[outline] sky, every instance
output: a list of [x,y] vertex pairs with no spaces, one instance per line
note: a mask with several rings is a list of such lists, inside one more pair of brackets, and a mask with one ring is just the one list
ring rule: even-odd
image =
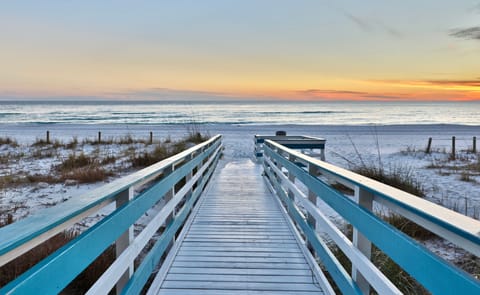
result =
[[424,0],[420,1],[366,0],[290,0],[232,0],[80,1],[29,1],[17,0],[0,2],[0,99],[70,98],[81,99],[203,99],[234,99],[351,100],[480,100],[480,1],[464,0]]

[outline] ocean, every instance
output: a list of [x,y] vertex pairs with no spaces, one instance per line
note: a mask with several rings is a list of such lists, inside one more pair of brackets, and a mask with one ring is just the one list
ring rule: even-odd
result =
[[195,102],[121,101],[0,101],[0,124],[139,124],[143,125],[156,124],[221,124],[244,125],[280,125],[284,124],[301,125],[388,125],[421,124],[439,124],[480,125],[480,102],[286,102],[282,101],[256,102],[247,101],[239,102]]

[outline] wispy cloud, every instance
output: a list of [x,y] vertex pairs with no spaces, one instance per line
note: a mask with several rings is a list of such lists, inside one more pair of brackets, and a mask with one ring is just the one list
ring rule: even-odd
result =
[[308,95],[313,95],[317,96],[322,95],[333,95],[331,94],[338,95],[363,95],[367,93],[363,92],[354,91],[340,90],[335,90],[317,89],[308,89],[304,90],[300,90],[296,92],[299,94]]
[[348,12],[344,11],[343,10],[343,14],[353,23],[363,30],[363,31],[370,32],[372,31],[372,27],[370,23],[367,21],[363,19]]
[[157,88],[137,89],[116,92],[112,92],[104,93],[105,96],[128,99],[149,100],[216,100],[236,98],[245,98],[233,94],[221,92],[208,91],[192,90],[183,90],[167,88],[162,88],[161,87]]
[[374,82],[378,82],[390,84],[408,85],[413,86],[430,86],[453,87],[465,87],[474,88],[479,87],[480,92],[480,78],[476,78],[478,79],[462,80],[443,79],[431,80],[374,80]]
[[479,78],[475,80],[435,80],[425,81],[425,82],[436,85],[458,86],[463,86],[480,87],[480,78]]
[[379,20],[375,19],[371,19],[352,14],[344,9],[339,9],[343,15],[359,28],[365,32],[373,32],[379,29],[384,32],[391,36],[399,38],[403,37],[403,34],[398,30],[390,26]]
[[480,26],[475,26],[477,27],[473,27],[461,29],[455,29],[450,31],[449,35],[458,38],[469,40],[480,40]]
[[390,95],[372,94],[368,94],[361,97],[368,99],[383,100],[404,100],[408,99],[407,97],[398,95]]
[[373,100],[378,101],[401,100],[405,100],[411,97],[399,94],[374,93],[359,91],[342,90],[320,89],[307,89],[305,90],[300,90],[295,92],[295,94],[301,96],[299,97],[304,99],[321,100],[319,99],[328,100]]

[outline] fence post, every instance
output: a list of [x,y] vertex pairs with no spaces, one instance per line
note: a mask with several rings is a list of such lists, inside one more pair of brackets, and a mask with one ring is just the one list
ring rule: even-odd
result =
[[431,151],[432,137],[429,137],[427,147],[425,152],[426,152],[428,155]]
[[50,142],[50,133],[47,129],[46,134],[46,143],[49,144]]
[[[360,232],[354,227],[353,230],[353,245],[358,249],[369,259],[371,258],[371,242]],[[372,211],[373,205],[373,194],[367,191],[362,189],[358,186],[355,186],[355,200],[359,205],[365,209]],[[360,272],[356,269],[355,265],[352,265],[352,277],[359,287],[363,294],[370,294],[370,285]]]
[[99,130],[98,135],[98,143],[101,143],[101,133]]
[[153,142],[153,132],[150,131],[150,144],[154,143]]
[[455,143],[456,139],[455,136],[452,136],[452,149],[451,156],[452,160],[455,160],[456,156],[455,153],[456,155]]
[[[129,247],[133,240],[134,239],[133,226],[130,226],[115,242],[116,257],[118,258],[125,249]],[[124,287],[128,282],[134,272],[134,264],[132,263],[116,284],[116,293],[120,295]],[[134,187],[129,187],[129,188],[120,193],[119,194],[116,200],[116,209],[122,206],[126,203],[133,199],[134,195]]]
[[477,152],[476,145],[476,136],[473,137],[472,152],[475,153]]

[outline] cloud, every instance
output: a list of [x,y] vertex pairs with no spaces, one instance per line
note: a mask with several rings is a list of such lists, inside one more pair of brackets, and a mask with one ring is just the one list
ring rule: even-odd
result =
[[367,21],[359,17],[353,15],[345,11],[343,11],[343,14],[356,25],[361,29],[364,31],[369,32],[371,32],[372,31],[372,27],[370,23]]
[[[409,86],[428,86],[442,88],[463,88],[467,87],[469,91],[470,90],[476,91],[480,91],[480,81],[480,77],[476,79],[460,80],[445,79],[429,80],[371,80],[370,82],[382,83],[389,84]],[[471,89],[479,87],[479,89]]]
[[391,36],[399,38],[404,35],[398,30],[384,23],[379,20],[371,19],[367,19],[353,14],[349,12],[344,9],[339,9],[344,16],[348,19],[354,24],[362,30],[366,32],[373,32],[378,29],[386,33]]
[[381,100],[404,100],[408,99],[404,96],[392,95],[384,95],[368,94],[370,95],[366,95],[362,96],[363,98]]
[[355,91],[335,90],[315,89],[305,89],[307,90],[303,90],[297,91],[297,93],[307,95],[329,95],[334,94],[339,95],[363,95],[368,93]]
[[424,82],[429,83],[435,85],[457,86],[463,86],[480,87],[480,78],[479,78],[475,80],[434,80],[426,81]]
[[128,99],[147,100],[216,100],[236,98],[244,98],[239,96],[232,94],[220,92],[206,91],[188,90],[183,90],[167,88],[148,88],[146,89],[127,90],[125,91],[104,93],[105,96]]
[[461,29],[455,29],[450,31],[449,35],[453,37],[469,40],[480,40],[480,26],[476,26],[478,27],[473,27]]
[[304,99],[321,100],[319,99],[328,100],[363,100],[386,101],[392,101],[405,100],[411,98],[401,94],[379,93],[374,93],[358,91],[343,90],[321,89],[308,89],[304,90],[299,90],[294,93]]

